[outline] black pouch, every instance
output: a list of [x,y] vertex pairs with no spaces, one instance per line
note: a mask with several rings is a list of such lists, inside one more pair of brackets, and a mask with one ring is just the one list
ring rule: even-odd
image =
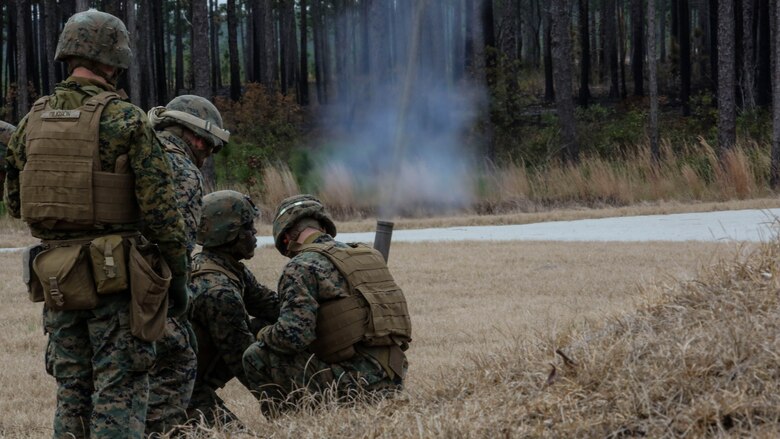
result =
[[23,252],[23,282],[27,285],[28,298],[33,302],[44,302],[44,295],[43,288],[34,270],[33,265],[35,259],[40,253],[44,251],[45,247],[39,244],[25,248]]

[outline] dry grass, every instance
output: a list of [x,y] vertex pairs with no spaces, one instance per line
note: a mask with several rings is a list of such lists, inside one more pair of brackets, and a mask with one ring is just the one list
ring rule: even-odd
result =
[[[258,435],[290,437],[381,436],[394,437],[429,436],[490,437],[506,432],[572,437],[566,430],[544,430],[533,415],[548,416],[536,409],[550,403],[563,404],[581,398],[581,404],[554,415],[554,427],[570,425],[556,418],[586,409],[589,388],[579,389],[577,395],[557,396],[577,379],[563,372],[553,387],[543,387],[554,358],[551,349],[555,341],[582,339],[588,327],[659,298],[661,292],[693,278],[698,265],[712,266],[718,258],[734,254],[734,245],[701,243],[514,243],[394,244],[390,266],[407,295],[413,315],[414,341],[409,356],[411,366],[406,393],[400,398],[373,405],[358,404],[342,407],[327,404],[270,422],[262,418],[258,407],[246,390],[232,382],[221,393],[235,413]],[[5,305],[0,311],[3,370],[0,374],[0,437],[48,437],[54,406],[55,383],[43,370],[44,337],[40,331],[40,305],[28,303],[21,289],[18,254],[0,254],[0,297]],[[267,246],[248,264],[262,282],[273,287],[285,259]],[[586,377],[591,363],[580,351],[570,350]],[[208,437],[241,437],[223,430],[201,432]]]

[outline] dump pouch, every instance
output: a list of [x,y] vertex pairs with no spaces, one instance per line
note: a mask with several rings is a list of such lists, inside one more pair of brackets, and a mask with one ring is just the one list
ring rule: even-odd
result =
[[156,341],[163,335],[167,318],[168,298],[167,292],[172,278],[170,268],[162,257],[158,247],[153,244],[140,245],[133,243],[130,248],[128,266],[130,275],[131,293],[130,326],[132,335],[146,341]]
[[43,245],[37,244],[26,248],[23,252],[23,281],[26,285],[29,299],[33,302],[44,302],[44,297],[43,287],[34,270],[33,263],[35,259],[44,249]]
[[90,242],[89,251],[96,288],[98,294],[110,294],[128,290],[128,280],[127,267],[125,253],[124,238],[120,235],[107,235],[95,239]]
[[38,276],[43,290],[46,306],[55,310],[77,310],[94,309],[97,305],[98,299],[85,246],[81,245],[71,245],[49,248],[35,257],[33,264],[34,272]]

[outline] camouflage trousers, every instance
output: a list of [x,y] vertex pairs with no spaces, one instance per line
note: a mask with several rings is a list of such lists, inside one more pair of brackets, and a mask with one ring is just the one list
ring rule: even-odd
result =
[[261,341],[253,343],[244,353],[243,358],[244,369],[252,394],[260,400],[263,413],[267,415],[278,409],[279,403],[294,404],[301,390],[316,393],[329,389],[337,395],[349,395],[358,390],[398,389],[399,385],[390,378],[379,363],[368,356],[358,353],[346,362],[330,364],[324,362],[312,354],[304,352],[291,355],[286,355],[272,350]]
[[[211,426],[218,424],[224,425],[230,422],[239,422],[238,418],[227,407],[222,399],[217,395],[216,390],[225,386],[225,384],[235,377],[224,360],[220,358],[209,369],[204,372],[204,376],[198,376],[195,385],[190,402],[188,410],[189,418],[205,424]],[[243,381],[242,384],[247,385]]]
[[138,339],[131,334],[129,326],[129,295],[121,294],[100,297],[98,306],[93,310],[60,311],[43,308],[44,326],[49,336],[46,354],[46,371],[57,380],[57,406],[53,425],[55,438],[143,438],[149,386],[148,381],[148,371],[155,359],[155,344]]
[[197,367],[197,361],[195,352],[190,342],[190,337],[192,333],[188,328],[190,324],[187,320],[179,320],[172,318],[167,318],[165,333],[162,338],[156,342],[157,358],[149,373],[150,388],[146,430],[146,434],[157,433],[166,433],[176,426],[187,422],[187,409],[193,389]]

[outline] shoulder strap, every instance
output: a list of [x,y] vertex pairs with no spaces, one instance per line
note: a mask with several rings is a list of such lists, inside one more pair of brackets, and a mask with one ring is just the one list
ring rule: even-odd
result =
[[191,276],[192,278],[201,274],[210,273],[220,273],[224,275],[234,282],[240,285],[242,284],[241,279],[237,275],[226,268],[218,264],[211,261],[206,261],[195,264]]

